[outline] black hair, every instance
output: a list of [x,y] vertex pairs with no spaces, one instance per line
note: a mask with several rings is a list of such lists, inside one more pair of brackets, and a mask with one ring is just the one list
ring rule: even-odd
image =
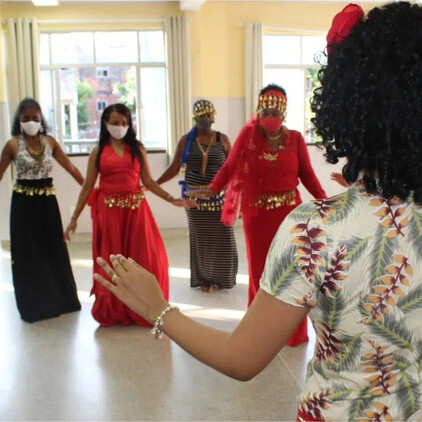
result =
[[21,132],[20,122],[20,118],[25,108],[31,108],[36,110],[40,115],[41,125],[39,133],[43,134],[47,134],[48,128],[46,121],[39,104],[36,100],[32,98],[26,97],[20,102],[16,110],[11,128],[11,132],[12,136],[18,136]]
[[106,121],[108,121],[112,112],[116,112],[126,117],[128,124],[128,130],[126,134],[123,139],[125,143],[129,145],[132,160],[133,162],[136,157],[142,165],[142,155],[139,148],[143,146],[141,142],[137,140],[135,132],[133,126],[131,114],[129,108],[122,104],[119,103],[110,105],[104,109],[101,118],[101,124],[99,138],[99,150],[98,154],[96,158],[96,166],[99,171],[100,157],[103,150],[110,138],[110,135],[106,127]]
[[351,30],[350,34],[339,44],[331,46],[327,64],[320,69],[318,77],[322,87],[315,89],[311,104],[315,116],[312,120],[326,150],[325,155],[328,162],[336,164],[341,156],[347,159],[342,173],[347,182],[352,183],[361,178],[368,193],[381,192],[386,199],[396,196],[405,201],[413,191],[414,201],[422,204],[422,8],[416,4],[405,2],[398,2],[375,8]]
[[286,91],[280,86],[276,84],[269,84],[263,88],[260,92],[259,95],[263,95],[264,94],[268,91],[273,90],[281,92],[284,96],[287,96]]

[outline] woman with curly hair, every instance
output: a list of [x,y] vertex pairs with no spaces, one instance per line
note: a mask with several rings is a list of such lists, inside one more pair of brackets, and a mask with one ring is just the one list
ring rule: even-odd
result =
[[[133,126],[130,111],[124,104],[112,104],[103,111],[98,145],[92,151],[89,159],[86,178],[81,190],[74,213],[64,235],[66,240],[70,240],[70,235],[77,229],[77,220],[86,203],[90,204],[93,227],[93,239],[92,243],[94,264],[94,273],[100,270],[95,257],[121,253],[130,256],[154,274],[158,281],[164,298],[168,298],[169,288],[168,262],[165,247],[158,228],[145,197],[140,182],[155,195],[176,206],[191,205],[188,201],[173,198],[170,194],[157,185],[151,176],[145,148],[137,139]],[[143,326],[149,326],[148,322],[128,308],[100,284],[95,281],[91,293],[96,295],[92,310],[93,317],[102,326],[111,326],[116,324],[129,325],[133,323]],[[99,174],[99,188],[94,188]]]
[[282,348],[305,315],[309,315],[315,328],[316,340],[314,355],[309,364],[306,382],[300,398],[297,421],[351,420],[356,421],[400,421],[421,419],[422,391],[421,371],[422,365],[422,223],[422,46],[422,6],[400,1],[375,8],[365,16],[360,6],[351,4],[335,17],[327,38],[328,61],[319,73],[321,86],[315,93],[312,103],[317,133],[322,137],[328,161],[334,163],[342,156],[347,161],[342,171],[346,181],[354,185],[338,196],[299,205],[283,222],[272,244],[257,296],[243,319],[232,334],[210,329],[190,320],[160,297],[153,275],[122,257],[113,258],[113,269],[101,262],[109,277],[116,273],[120,277],[117,286],[97,275],[100,281],[133,309],[155,324],[154,334],[165,333],[197,358],[227,375],[240,379],[249,379],[261,371]]

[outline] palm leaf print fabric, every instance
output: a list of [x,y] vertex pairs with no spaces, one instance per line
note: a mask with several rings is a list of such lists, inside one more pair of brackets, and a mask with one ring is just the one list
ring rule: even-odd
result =
[[410,200],[404,202],[396,198],[388,200],[379,195],[368,195],[359,184],[340,195],[330,198],[302,204],[289,215],[280,227],[270,249],[261,282],[261,288],[278,299],[294,306],[307,307],[316,333],[316,343],[313,358],[309,364],[305,389],[299,400],[299,410],[307,417],[330,421],[391,421],[416,420],[421,408],[422,325],[422,209]]

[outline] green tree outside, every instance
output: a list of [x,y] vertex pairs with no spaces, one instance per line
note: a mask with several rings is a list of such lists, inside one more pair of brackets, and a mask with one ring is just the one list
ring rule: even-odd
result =
[[77,80],[77,90],[78,98],[77,111],[78,125],[78,129],[85,130],[89,123],[90,117],[88,110],[88,102],[90,98],[94,95],[94,91],[92,87],[89,83],[85,82],[82,83],[80,80]]
[[127,106],[131,112],[133,116],[136,112],[136,71],[135,67],[130,67],[126,73],[126,81],[122,83],[118,82],[114,86],[113,92],[120,95],[120,99],[119,102]]

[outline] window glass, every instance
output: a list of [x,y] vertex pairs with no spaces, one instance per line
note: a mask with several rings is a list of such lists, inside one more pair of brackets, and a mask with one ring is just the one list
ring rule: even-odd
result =
[[146,62],[165,62],[164,35],[162,31],[143,31],[139,33],[140,41],[141,61],[145,63]]
[[142,131],[142,141],[147,148],[154,149],[162,148],[167,138],[167,127],[166,123],[167,119],[166,84],[165,70],[161,68],[141,68],[141,85],[142,89],[141,96],[142,105],[141,109]]
[[137,32],[95,32],[95,43],[96,59],[97,63],[135,63],[138,61],[137,48]]
[[54,33],[50,35],[52,54],[52,60],[53,64],[85,64],[92,63],[94,59],[93,36],[93,32],[76,32],[74,33]]
[[[130,109],[135,127],[139,126],[141,132],[139,136],[148,148],[157,149],[167,149],[168,124],[167,107],[166,68],[163,30],[125,31],[113,32],[107,31],[59,33],[43,33],[40,38],[41,82],[41,102],[52,133],[62,144],[66,153],[89,153],[98,140],[102,112],[108,105],[119,102],[124,104]],[[51,44],[52,63],[49,62]],[[138,125],[137,117],[142,120]]]
[[289,65],[300,64],[301,57],[300,50],[301,36],[289,36],[267,35],[264,36],[263,49],[263,59],[265,64],[284,65]]

